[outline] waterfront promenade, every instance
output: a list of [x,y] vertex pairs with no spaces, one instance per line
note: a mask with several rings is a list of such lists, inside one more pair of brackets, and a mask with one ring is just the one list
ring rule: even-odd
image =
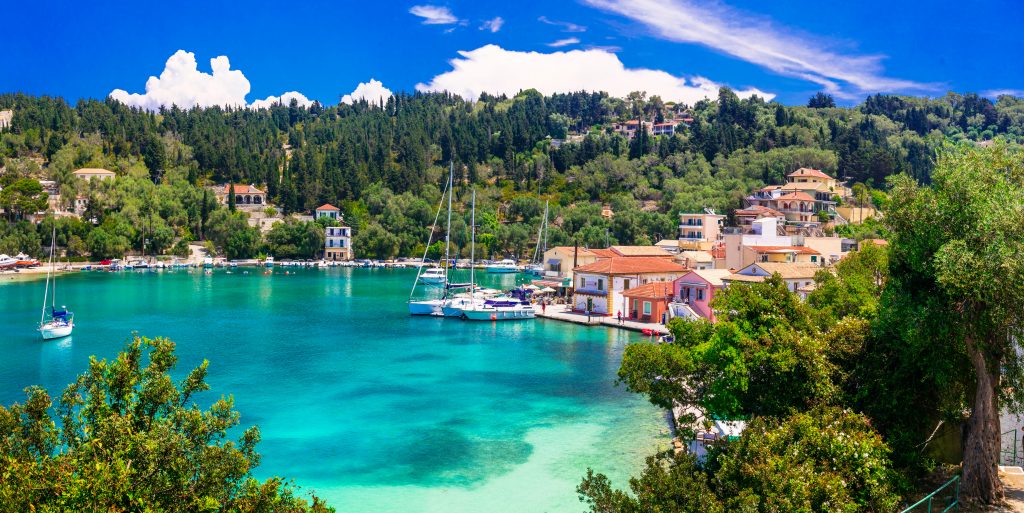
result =
[[544,310],[537,306],[537,316],[555,320],[583,325],[594,326],[600,325],[640,332],[647,330],[660,334],[668,334],[669,330],[664,325],[653,323],[646,323],[624,320],[620,323],[618,318],[601,315],[588,315],[572,311],[570,305],[548,305]]

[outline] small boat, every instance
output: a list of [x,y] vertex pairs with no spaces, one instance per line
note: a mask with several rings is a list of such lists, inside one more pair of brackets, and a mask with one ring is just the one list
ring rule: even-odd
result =
[[522,271],[522,267],[518,265],[512,259],[504,259],[486,266],[485,268],[488,273],[497,274],[517,273]]
[[444,284],[447,279],[445,269],[438,267],[432,267],[423,272],[418,279],[427,284]]
[[205,268],[209,268],[213,267],[214,263],[214,259],[212,257],[206,256],[208,257],[204,257],[202,265]]
[[[56,289],[56,276],[54,275],[51,283],[51,276],[53,269],[53,258],[55,247],[55,227],[51,239],[51,246],[49,264],[45,286],[42,312],[38,330],[44,340],[54,339],[69,336],[72,332],[74,325],[73,320],[74,314],[67,310],[67,306],[63,306],[58,309],[55,305]],[[49,308],[47,305],[48,297],[50,302]],[[50,293],[51,287],[52,282],[52,296]],[[49,319],[46,318],[49,312]]]
[[532,305],[517,302],[514,306],[490,306],[486,305],[480,308],[471,308],[462,310],[462,318],[467,320],[484,321],[519,320],[534,319],[536,315],[536,311]]
[[21,253],[12,258],[17,259],[16,266],[20,268],[27,268],[39,266],[40,262],[36,259],[32,258],[25,254]]
[[0,269],[8,268],[12,268],[16,266],[18,262],[18,260],[5,254],[0,254]]
[[410,315],[431,315],[436,316],[443,315],[443,305],[446,300],[442,299],[428,299],[424,300],[412,300],[408,302]]
[[525,272],[530,275],[538,277],[543,277],[545,272],[544,265],[542,264],[530,264],[525,267]]

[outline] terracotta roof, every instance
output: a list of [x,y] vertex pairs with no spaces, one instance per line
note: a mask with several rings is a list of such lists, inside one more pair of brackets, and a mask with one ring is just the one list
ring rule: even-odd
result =
[[685,272],[688,268],[674,262],[670,259],[658,257],[615,257],[601,259],[596,262],[576,268],[574,272],[596,273],[609,275],[620,274],[670,273],[675,272]]
[[805,246],[748,246],[753,250],[760,253],[790,253],[807,254],[820,255],[820,252]]
[[785,191],[806,191],[810,190],[824,192],[828,192],[832,190],[825,184],[820,182],[791,182],[781,186],[781,189]]
[[800,168],[786,176],[790,177],[811,176],[822,178],[831,179],[833,178],[819,170],[808,168]]
[[340,209],[330,204],[324,204],[316,209],[316,211],[340,211]]
[[591,249],[590,252],[598,258],[603,258],[603,259],[620,257],[619,255],[609,249]]
[[731,275],[733,271],[726,269],[707,269],[703,270],[693,270],[675,281],[685,280],[685,278],[691,274],[695,275],[713,286],[721,287],[723,284],[723,279]]
[[[264,192],[250,185],[238,184],[234,184],[234,190],[235,194],[262,194]],[[223,191],[226,194],[230,192],[231,187],[230,183],[224,186]]]
[[803,192],[794,192],[783,195],[776,199],[780,201],[785,200],[812,201],[811,202],[815,201],[813,197]]
[[673,287],[673,282],[669,281],[665,282],[652,282],[627,290],[622,293],[623,297],[638,298],[665,299],[674,294]]
[[619,256],[627,257],[666,256],[671,256],[671,254],[664,249],[656,246],[612,246],[608,248]]
[[106,169],[98,168],[80,168],[82,169],[75,170],[72,174],[79,175],[96,175],[107,174],[114,175],[114,172]]
[[881,246],[889,245],[888,244],[887,240],[883,239],[865,239],[861,241],[861,244],[866,243]]
[[774,209],[759,205],[753,205],[742,209],[738,209],[733,212],[737,216],[756,216],[763,215],[775,217],[779,217],[784,216],[784,214]]

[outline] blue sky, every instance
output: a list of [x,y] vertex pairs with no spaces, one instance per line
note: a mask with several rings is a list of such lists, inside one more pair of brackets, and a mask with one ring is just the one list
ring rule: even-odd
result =
[[[242,104],[297,91],[299,99],[335,104],[345,95],[374,99],[393,91],[449,89],[467,95],[535,87],[548,94],[554,90],[599,89],[621,94],[630,90],[645,90],[664,99],[690,103],[725,84],[745,94],[761,94],[789,104],[801,104],[817,90],[828,90],[842,103],[851,104],[876,91],[935,96],[950,92],[1024,91],[1024,6],[1009,0],[906,2],[863,0],[855,2],[796,0],[781,2],[674,0],[608,0],[491,2],[471,1],[427,2],[205,2],[96,2],[7,2],[4,57],[0,70],[0,91],[101,98],[120,88],[123,101],[151,108],[164,103]],[[212,73],[210,59],[225,55],[229,63],[219,60],[220,72]],[[165,72],[169,72],[147,91],[147,79]]]

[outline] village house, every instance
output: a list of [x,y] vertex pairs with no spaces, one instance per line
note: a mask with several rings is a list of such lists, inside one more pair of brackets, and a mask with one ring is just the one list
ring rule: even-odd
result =
[[756,262],[787,263],[808,263],[822,265],[821,253],[811,248],[804,246],[745,246],[743,250],[751,252],[749,257],[745,255],[744,260],[752,260]]
[[[339,226],[329,226],[325,228],[325,239],[324,260],[335,261],[352,260],[354,257],[351,242],[351,228],[347,226],[341,225]],[[329,219],[340,222],[342,219],[341,213],[339,208],[329,204],[324,204],[316,209],[314,215],[314,220],[325,219]]]
[[710,304],[715,295],[724,288],[723,279],[733,273],[728,269],[706,269],[704,270],[693,270],[673,281],[673,297],[678,307],[676,311],[682,311],[687,313],[687,317],[697,317],[716,322],[716,318]]
[[654,244],[655,246],[663,249],[671,253],[676,254],[680,252],[680,241],[677,239],[663,239]]
[[724,215],[715,214],[713,210],[707,209],[699,213],[680,213],[679,235],[680,247],[685,249],[704,250],[710,249],[715,243],[721,239],[722,229],[725,217]]
[[709,251],[699,251],[690,250],[681,252],[676,256],[675,261],[690,269],[696,270],[715,269],[715,256]]
[[654,257],[615,257],[600,259],[590,264],[574,268],[573,282],[575,290],[573,308],[579,312],[589,312],[596,315],[613,315],[618,312],[627,312],[628,306],[622,296],[623,292],[637,286],[653,282],[662,282],[671,281],[685,273],[687,269],[670,258]]
[[[236,207],[257,206],[262,207],[267,204],[267,194],[252,185],[234,184],[234,200]],[[215,194],[219,202],[225,205],[230,203],[231,184],[226,184],[215,188]]]
[[671,258],[675,255],[664,249],[656,246],[625,246],[617,245],[607,248],[613,255],[619,257],[652,257]]
[[113,171],[99,168],[83,168],[73,171],[73,175],[86,181],[115,179],[116,175]]
[[557,246],[549,249],[543,254],[545,277],[562,279],[565,278],[572,279],[574,266],[582,266],[590,264],[598,260],[601,254],[608,257],[608,250],[592,250],[585,248],[575,248],[571,246]]
[[800,289],[814,285],[814,277],[818,271],[822,270],[821,266],[815,264],[799,263],[788,263],[760,262],[749,265],[722,279],[727,286],[736,283],[746,283],[761,282],[773,274],[779,274],[786,284],[788,289],[795,293]]
[[624,318],[629,320],[647,323],[659,323],[664,324],[667,320],[668,307],[673,295],[673,282],[664,281],[662,282],[653,282],[629,289],[622,293],[627,309],[622,312]]
[[6,129],[11,127],[13,118],[13,110],[0,110],[0,130]]
[[753,221],[768,217],[772,217],[778,220],[781,225],[785,223],[787,217],[783,213],[771,208],[755,204],[742,209],[738,209],[734,210],[734,217],[736,221],[736,226],[746,232],[751,230]]

